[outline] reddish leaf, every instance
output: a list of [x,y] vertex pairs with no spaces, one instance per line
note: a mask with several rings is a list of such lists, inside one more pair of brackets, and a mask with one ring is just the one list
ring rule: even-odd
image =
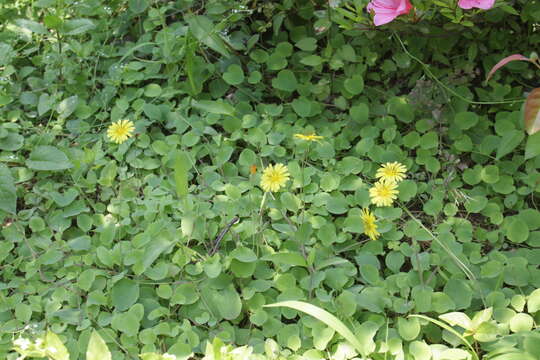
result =
[[525,129],[530,136],[540,130],[540,88],[534,88],[530,93],[527,98],[525,105],[524,111],[524,115]]
[[496,71],[508,63],[512,61],[516,61],[516,60],[532,62],[530,59],[520,54],[513,54],[501,60],[492,68],[488,74],[486,81],[487,82]]

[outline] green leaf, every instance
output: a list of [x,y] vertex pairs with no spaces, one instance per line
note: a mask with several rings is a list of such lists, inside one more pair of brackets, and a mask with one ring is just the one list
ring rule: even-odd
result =
[[418,318],[430,321],[431,322],[448,331],[454,335],[462,341],[470,350],[474,356],[475,360],[480,360],[479,357],[472,346],[470,342],[459,333],[451,327],[444,323],[438,320],[422,315],[415,314],[413,315],[409,315],[409,317]]
[[445,314],[439,316],[439,318],[443,320],[452,326],[459,325],[462,329],[467,330],[471,330],[472,328],[472,322],[470,318],[465,313],[459,312],[453,312]]
[[37,146],[31,153],[29,157],[26,161],[26,165],[30,168],[35,170],[44,171],[56,171],[70,169],[73,165],[62,151],[55,147],[47,145]]
[[19,150],[23,146],[24,142],[24,137],[14,132],[8,132],[7,136],[0,138],[0,150],[13,151]]
[[528,137],[527,140],[525,148],[525,160],[530,159],[540,155],[540,133],[536,132]]
[[135,14],[139,14],[144,12],[147,8],[149,5],[147,0],[130,0],[129,3],[129,10]]
[[29,304],[19,303],[15,305],[15,315],[16,319],[24,323],[27,323],[30,319],[32,315],[32,309]]
[[16,25],[22,28],[38,34],[44,35],[48,35],[48,30],[41,24],[31,20],[25,19],[16,19],[15,22]]
[[93,269],[87,269],[79,273],[77,284],[79,288],[85,291],[89,291],[95,279],[97,271]]
[[519,313],[515,315],[510,320],[509,324],[510,326],[510,330],[513,332],[526,332],[531,331],[532,328],[534,324],[533,318],[529,315],[524,313]]
[[369,114],[370,110],[368,104],[364,103],[361,103],[354,106],[349,109],[349,113],[352,120],[361,124],[367,122],[369,118]]
[[142,250],[138,257],[136,262],[133,267],[133,270],[135,274],[139,275],[146,271],[159,256],[164,252],[170,248],[172,244],[170,232],[169,231],[165,231],[159,234],[158,234],[156,238],[148,245],[146,249]]
[[224,319],[231,320],[236,319],[240,315],[242,307],[242,303],[240,297],[236,291],[233,285],[229,285],[229,286],[222,290],[217,294],[218,298],[214,299],[218,310],[221,315]]
[[508,154],[514,150],[522,141],[526,135],[522,131],[516,130],[510,130],[502,137],[501,141],[497,150],[496,157],[497,160]]
[[181,304],[182,305],[187,305],[195,303],[199,298],[197,291],[197,289],[194,284],[190,283],[184,283],[186,284],[181,284],[175,289],[171,299],[171,305]]
[[329,212],[333,214],[343,214],[347,212],[348,210],[348,205],[347,200],[343,197],[337,197],[331,196],[333,197],[329,197],[326,203],[326,207]]
[[221,100],[217,101],[203,100],[198,101],[193,101],[192,104],[193,107],[210,113],[217,114],[234,116],[235,112],[234,107],[227,103]]
[[108,347],[97,331],[94,330],[91,335],[88,345],[86,356],[86,360],[111,360],[112,357]]
[[457,113],[455,117],[455,121],[458,127],[463,130],[466,130],[471,128],[477,124],[479,119],[477,114],[476,114],[472,112],[459,112],[461,113]]
[[[345,324],[337,318],[325,310],[321,308],[311,304],[299,301],[286,301],[265,305],[265,307],[288,307],[305,313],[321,321],[337,332],[344,338],[365,358],[369,353],[365,352],[364,346]],[[363,338],[363,341],[372,340]]]
[[254,251],[248,248],[244,247],[239,247],[235,249],[230,253],[232,257],[242,262],[248,263],[253,262],[257,260],[257,257]]
[[144,95],[148,97],[157,97],[162,93],[162,89],[160,85],[158,84],[157,84],[154,83],[146,85],[146,86],[144,90]]
[[63,343],[60,339],[56,334],[49,330],[46,334],[45,345],[46,350],[47,348],[47,354],[51,360],[69,360],[69,354],[66,348]]
[[309,117],[311,113],[312,109],[312,104],[310,100],[305,97],[302,96],[294,100],[291,104],[293,108],[294,111],[301,117]]
[[379,272],[377,268],[373,265],[369,264],[362,264],[360,268],[360,273],[363,279],[367,281],[370,285],[375,285],[380,282]]
[[142,304],[136,304],[127,312],[121,313],[115,312],[111,323],[112,327],[124,333],[129,336],[136,336],[139,330],[140,325],[140,321],[144,313],[144,308]]
[[278,73],[276,78],[272,79],[272,86],[279,90],[290,92],[296,90],[298,83],[295,75],[293,71],[286,69],[288,70],[282,70]]
[[242,69],[239,65],[235,64],[231,64],[227,69],[227,71],[223,74],[223,78],[228,84],[233,85],[237,85],[241,84],[244,80],[244,73]]
[[409,347],[409,351],[412,356],[413,354],[414,360],[430,360],[432,357],[432,352],[429,346],[424,342],[418,341],[414,341],[410,343]]
[[299,48],[304,51],[312,51],[316,50],[317,46],[317,39],[312,37],[306,37],[296,42],[295,46]]
[[198,15],[187,19],[190,31],[196,39],[217,52],[226,57],[230,56],[230,53],[228,49],[226,44],[220,36],[219,31],[208,17],[202,15]]
[[270,254],[263,257],[262,260],[269,261],[276,263],[283,263],[288,265],[299,266],[307,267],[307,264],[304,258],[299,253],[293,252],[282,252],[280,253]]
[[49,13],[45,17],[44,15],[43,21],[45,25],[46,26],[51,29],[57,30],[61,28],[63,21],[60,17]]
[[0,210],[2,210],[12,214],[16,214],[16,207],[17,197],[16,190],[13,177],[8,167],[4,164],[0,164]]
[[408,320],[403,318],[398,318],[398,331],[400,335],[403,340],[410,341],[415,340],[418,336],[420,332],[420,324],[417,318],[413,318]]
[[534,314],[540,310],[540,289],[536,289],[528,296],[527,305],[527,309],[530,314]]
[[63,33],[66,35],[79,35],[87,32],[96,28],[96,26],[92,20],[88,19],[81,18],[77,19],[67,20],[64,24]]
[[64,119],[65,119],[71,115],[75,110],[79,102],[78,96],[74,95],[61,101],[58,105],[56,109],[56,110],[59,114],[59,118]]
[[323,58],[317,55],[308,55],[310,56],[302,57],[299,62],[305,65],[314,67],[322,64],[323,60]]
[[485,182],[489,184],[493,184],[498,182],[499,180],[499,169],[497,166],[493,165],[489,165],[481,169],[480,175],[481,179]]
[[466,309],[470,306],[472,299],[473,292],[470,288],[469,284],[464,280],[456,278],[450,278],[446,283],[444,287],[444,292],[455,302],[457,309]]
[[515,243],[521,243],[527,240],[529,236],[530,232],[529,228],[526,222],[521,219],[517,217],[511,217],[508,224],[505,228],[506,230],[506,237],[511,241]]
[[75,188],[71,187],[70,188],[66,190],[63,194],[61,194],[57,192],[52,192],[49,194],[50,196],[57,205],[61,207],[65,207],[72,203],[77,197],[79,195],[78,191]]
[[314,342],[314,347],[319,350],[323,351],[327,349],[328,344],[333,337],[335,333],[335,330],[331,328],[327,327],[318,327],[314,328],[312,333]]
[[[139,355],[141,359],[142,360],[170,360],[170,356],[167,356],[156,353],[143,353]],[[180,357],[176,357],[176,359],[180,359]],[[208,356],[208,352],[207,355],[205,356]]]
[[353,77],[345,80],[344,85],[345,89],[349,92],[354,95],[357,95],[363,92],[364,86],[364,80],[362,76],[358,75],[354,75]]
[[139,292],[140,292],[138,283],[130,279],[124,278],[114,284],[113,288],[111,290],[111,295],[112,303],[115,307],[117,311],[124,311],[130,308],[134,304],[136,303],[139,297]]
[[188,172],[191,167],[191,163],[189,158],[185,151],[179,150],[176,154],[174,158],[174,175],[175,187],[177,196],[181,199],[186,197],[188,193]]

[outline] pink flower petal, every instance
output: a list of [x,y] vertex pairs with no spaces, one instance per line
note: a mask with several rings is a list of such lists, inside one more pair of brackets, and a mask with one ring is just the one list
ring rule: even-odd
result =
[[367,7],[367,11],[375,13],[374,20],[374,25],[379,26],[388,23],[394,20],[397,16],[401,15],[406,14],[413,8],[409,0],[371,0]]
[[486,10],[492,8],[495,2],[495,0],[459,0],[458,5],[460,7],[464,9],[478,8],[481,9]]

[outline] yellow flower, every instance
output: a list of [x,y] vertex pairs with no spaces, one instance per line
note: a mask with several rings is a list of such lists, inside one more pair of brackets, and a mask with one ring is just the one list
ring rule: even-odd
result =
[[121,144],[133,135],[134,125],[132,121],[128,120],[121,120],[111,124],[107,130],[107,134],[110,140],[118,144]]
[[274,165],[270,165],[264,169],[261,179],[260,185],[264,191],[269,192],[267,191],[275,192],[285,185],[289,178],[289,173],[287,167],[284,165],[279,163]]
[[318,141],[324,138],[322,137],[324,136],[318,136],[313,133],[308,135],[300,134],[294,134],[294,137],[302,140],[311,141]]
[[389,162],[384,164],[378,169],[376,173],[376,177],[381,179],[385,181],[395,182],[399,182],[405,178],[405,172],[408,170],[405,166],[398,162],[389,163]]
[[369,190],[369,194],[371,199],[371,203],[375,204],[377,206],[390,206],[397,197],[398,192],[397,188],[397,184],[395,182],[380,180],[373,185]]
[[380,234],[377,230],[377,224],[375,223],[376,219],[374,215],[371,213],[369,209],[362,209],[361,212],[361,217],[363,224],[364,230],[364,234],[368,236],[369,238],[376,241]]

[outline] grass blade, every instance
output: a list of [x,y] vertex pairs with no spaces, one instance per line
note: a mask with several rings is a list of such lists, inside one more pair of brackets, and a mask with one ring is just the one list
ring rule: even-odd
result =
[[174,161],[174,168],[173,166],[174,174],[175,187],[177,195],[180,199],[187,197],[188,192],[188,171],[190,167],[189,164],[190,164],[189,159],[184,151],[180,150],[175,154]]
[[438,320],[428,317],[429,316],[414,314],[416,315],[409,315],[408,317],[418,318],[430,321],[431,322],[448,331],[459,338],[470,350],[476,359],[479,360],[479,358],[475,350],[469,341],[450,326]]
[[311,304],[299,301],[285,301],[266,305],[264,307],[288,307],[308,314],[321,321],[341,335],[344,338],[364,357],[367,355],[364,353],[362,345],[348,327],[341,321],[333,315],[319,307]]

